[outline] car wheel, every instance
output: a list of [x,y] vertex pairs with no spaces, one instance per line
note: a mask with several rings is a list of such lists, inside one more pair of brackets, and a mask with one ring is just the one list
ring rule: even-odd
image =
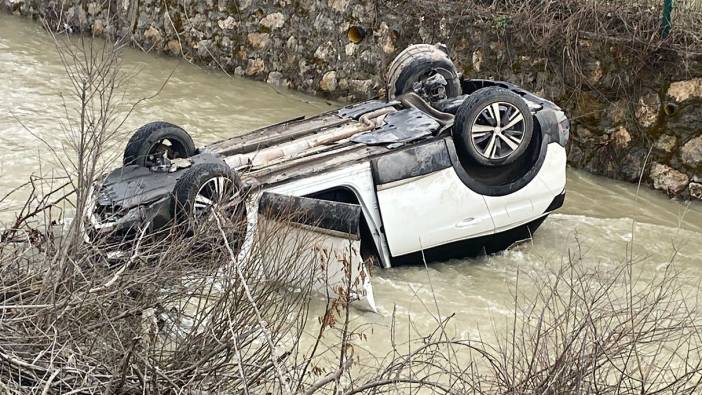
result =
[[147,167],[154,165],[157,158],[165,156],[170,159],[183,158],[189,157],[195,154],[196,148],[190,135],[183,129],[175,125],[165,122],[152,122],[141,127],[132,135],[125,149],[123,160],[123,165],[137,165]]
[[495,87],[487,87],[476,91],[466,99],[457,112],[453,129],[453,137],[456,144],[470,159],[484,166],[500,166],[512,163],[518,159],[525,153],[533,135],[533,118],[525,101],[518,95],[506,89]]
[[445,52],[437,46],[425,44],[411,45],[400,53],[393,61],[389,67],[386,78],[388,82],[387,95],[390,100],[409,92],[415,92],[430,103],[446,98],[456,97],[461,94],[460,80],[456,67]]
[[246,220],[245,206],[241,194],[241,180],[225,163],[201,163],[193,166],[178,180],[174,189],[173,210],[174,218],[178,223],[187,224],[190,228],[211,219],[212,210],[217,210],[226,216],[238,226],[243,226],[242,235],[245,230]]

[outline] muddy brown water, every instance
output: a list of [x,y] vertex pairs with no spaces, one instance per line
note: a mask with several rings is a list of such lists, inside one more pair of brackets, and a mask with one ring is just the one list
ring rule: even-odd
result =
[[[504,326],[511,318],[511,298],[518,272],[539,276],[578,247],[592,263],[614,267],[624,261],[628,244],[634,241],[635,269],[642,278],[654,277],[674,255],[684,282],[695,287],[702,273],[702,204],[671,201],[659,192],[591,175],[569,168],[566,205],[546,221],[530,243],[497,255],[430,264],[427,270],[423,267],[401,267],[388,270],[375,270],[373,280],[376,299],[380,307],[380,314],[353,312],[354,325],[365,325],[369,340],[358,345],[380,356],[389,348],[388,332],[392,310],[396,309],[401,334],[420,334],[436,326],[433,316],[437,305],[442,316],[455,313],[450,325],[456,333],[465,337],[485,336]],[[179,60],[125,50],[124,66],[140,72],[130,85],[129,94],[134,98],[152,95],[175,68],[173,76],[160,95],[137,108],[125,126],[131,130],[149,121],[165,120],[181,125],[192,134],[197,144],[203,145],[256,128],[302,115],[311,115],[332,109],[336,104],[294,92],[276,90],[266,84],[230,77],[220,72],[205,70]],[[69,84],[52,43],[37,24],[12,16],[0,15],[0,196],[18,185],[33,173],[46,172],[54,166],[49,150],[21,126],[20,122],[56,148],[63,143],[58,122],[65,117],[60,94],[68,92]],[[7,222],[20,199],[14,199],[0,207],[0,222]],[[529,287],[529,281],[521,281],[522,287]]]

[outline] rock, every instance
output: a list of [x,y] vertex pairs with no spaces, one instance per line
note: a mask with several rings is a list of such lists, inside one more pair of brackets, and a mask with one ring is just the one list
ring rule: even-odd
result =
[[105,26],[103,20],[101,19],[96,19],[93,24],[92,29],[92,33],[96,35],[97,36],[99,36],[103,34],[105,30]]
[[92,3],[88,3],[88,14],[92,16],[98,15],[102,9],[102,7],[95,2],[90,2]]
[[667,153],[672,153],[674,148],[677,144],[677,137],[673,135],[665,134],[658,138],[654,145],[654,149]]
[[283,75],[282,73],[277,71],[272,71],[274,72],[270,72],[267,78],[266,82],[269,84],[277,86],[282,86],[287,85],[285,80],[283,79]]
[[609,143],[615,147],[621,149],[627,148],[631,140],[631,136],[628,130],[625,127],[621,126],[617,128],[609,131],[608,130],[609,139]]
[[655,189],[663,190],[670,195],[676,195],[682,192],[687,186],[689,182],[689,179],[687,175],[666,165],[658,163],[654,163],[651,168],[650,175]]
[[329,7],[339,12],[345,12],[347,7],[348,7],[350,0],[329,0]]
[[373,81],[369,79],[365,80],[352,80],[354,79],[348,81],[349,92],[359,95],[363,97],[370,96],[372,87],[373,85]]
[[258,58],[256,59],[249,59],[245,73],[246,76],[254,76],[258,74],[259,74],[265,70],[265,64],[263,60]]
[[149,41],[153,43],[158,43],[161,41],[162,37],[160,31],[153,26],[150,26],[144,33],[144,38]]
[[648,151],[642,148],[634,149],[627,153],[619,168],[621,175],[624,179],[630,182],[638,182],[642,175],[642,171],[645,164]]
[[259,24],[270,30],[274,30],[279,29],[284,25],[285,21],[285,17],[281,12],[277,12],[268,15],[260,20]]
[[702,185],[701,183],[691,182],[688,187],[689,193],[691,197],[702,200]]
[[354,43],[350,43],[345,46],[345,51],[346,55],[350,57],[354,55],[355,52],[358,45]]
[[174,55],[180,55],[182,50],[181,46],[179,41],[174,39],[169,41],[168,42],[166,47],[169,52]]
[[672,117],[666,117],[665,129],[675,131],[676,135],[684,140],[697,135],[702,128],[702,106],[694,105],[681,105]]
[[71,21],[75,24],[82,27],[87,25],[87,14],[85,10],[80,6],[75,6],[69,8],[66,14]]
[[384,53],[389,55],[395,52],[396,49],[394,43],[394,37],[388,26],[385,22],[382,22],[380,26],[378,34],[381,38],[382,48]]
[[319,46],[314,53],[314,57],[319,60],[325,62],[333,60],[334,52],[333,44],[329,41]]
[[235,20],[232,16],[228,16],[225,20],[220,20],[217,22],[219,27],[223,30],[231,30],[235,29],[239,26],[239,22]]
[[472,66],[474,70],[480,72],[483,61],[483,52],[481,48],[479,48],[472,52]]
[[245,71],[244,70],[241,66],[237,66],[234,71],[234,74],[238,76],[243,76],[245,75]]
[[214,56],[211,51],[209,47],[213,44],[211,40],[202,40],[197,43],[196,47],[198,54],[199,57],[204,59],[207,58],[213,58]]
[[286,43],[286,47],[291,50],[296,51],[297,49],[297,38],[296,40],[295,36],[290,36],[287,41]]
[[306,61],[306,60],[303,59],[299,61],[298,66],[300,71],[300,75],[303,76],[309,71],[313,69],[313,67],[308,65]]
[[337,84],[336,71],[330,71],[325,73],[321,80],[319,85],[321,90],[328,92],[334,92],[337,88]]
[[684,81],[680,81],[671,83],[667,93],[670,97],[674,98],[677,102],[681,102],[691,98],[702,98],[702,78],[695,79]]
[[583,66],[583,72],[586,78],[590,84],[596,84],[601,81],[604,75],[605,75],[605,71],[600,60],[591,60],[585,62]]
[[682,146],[681,151],[681,157],[684,163],[689,166],[694,168],[700,166],[702,163],[702,135],[692,139]]
[[268,33],[259,33],[249,33],[247,36],[247,40],[254,48],[259,49],[263,49],[269,44],[270,40]]
[[641,125],[646,128],[653,126],[656,123],[661,106],[659,95],[653,92],[639,98],[635,112],[635,116]]

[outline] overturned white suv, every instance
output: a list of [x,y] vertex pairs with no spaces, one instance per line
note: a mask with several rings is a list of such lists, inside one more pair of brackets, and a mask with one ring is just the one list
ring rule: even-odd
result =
[[[356,248],[352,274],[360,279],[352,292],[373,309],[372,294],[365,264],[376,263],[385,268],[401,262],[460,256],[502,250],[516,241],[529,237],[551,212],[564,204],[566,178],[566,144],[569,137],[569,121],[557,105],[506,82],[463,79],[441,45],[422,44],[409,47],[390,64],[386,99],[355,104],[308,119],[294,119],[197,149],[189,135],[181,128],[161,121],[142,126],[131,138],[125,150],[123,167],[112,172],[97,186],[91,213],[84,223],[91,238],[104,234],[125,245],[147,227],[151,232],[190,217],[202,217],[223,200],[238,206],[232,215],[247,216],[245,236],[253,234],[262,218],[284,211],[297,213],[287,218],[306,232],[316,232],[327,248]],[[348,271],[349,261],[340,262],[337,272]],[[240,254],[246,254],[247,243],[243,241]]]

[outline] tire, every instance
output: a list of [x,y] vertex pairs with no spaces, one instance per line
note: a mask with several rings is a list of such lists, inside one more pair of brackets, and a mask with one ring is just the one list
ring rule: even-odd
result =
[[[164,122],[152,122],[141,127],[132,135],[124,151],[123,162],[124,166],[133,165],[148,167],[153,163],[152,155],[159,155],[161,150],[165,148],[168,152],[169,159],[182,158],[186,158],[195,154],[196,148],[192,139],[186,131],[179,127],[170,123]],[[168,141],[171,146],[162,145],[163,141]]]
[[[173,215],[177,223],[196,223],[208,217],[211,212],[212,204],[228,204],[230,199],[240,194],[242,185],[239,176],[224,163],[203,163],[195,165],[188,169],[177,182],[174,189],[173,208]],[[227,215],[234,221],[243,221],[245,217],[245,209],[243,203],[239,202],[233,206],[224,209]]]
[[[487,87],[476,91],[469,96],[459,108],[456,115],[452,135],[460,154],[467,156],[469,160],[483,166],[495,167],[511,164],[520,158],[526,151],[531,141],[533,134],[533,120],[530,110],[526,103],[519,95],[506,89],[497,87]],[[491,114],[500,114],[495,117]]]
[[425,44],[417,44],[407,48],[395,58],[389,67],[386,78],[388,82],[387,95],[390,100],[413,90],[413,84],[418,81],[422,81],[435,74],[441,74],[446,81],[445,94],[447,98],[458,97],[461,93],[460,81],[457,69],[446,53],[436,46]]

